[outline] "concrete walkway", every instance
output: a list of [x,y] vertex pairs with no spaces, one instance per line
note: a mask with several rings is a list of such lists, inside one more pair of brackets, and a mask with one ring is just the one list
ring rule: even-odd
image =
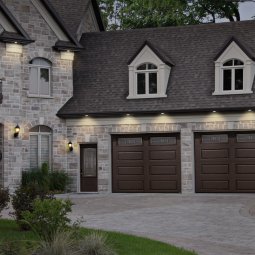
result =
[[191,250],[195,250],[199,255],[255,255],[255,195],[251,194],[235,195],[214,194],[210,195],[202,195],[198,194],[192,195],[162,194],[120,194],[98,195],[75,194],[61,197],[70,197],[74,203],[73,212],[71,216],[73,220],[83,217],[85,221],[82,226],[93,228],[117,231],[148,237],[166,242],[181,247]]

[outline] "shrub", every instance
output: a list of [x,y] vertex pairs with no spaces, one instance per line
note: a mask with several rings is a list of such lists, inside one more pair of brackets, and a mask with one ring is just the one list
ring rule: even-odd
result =
[[24,187],[33,184],[37,186],[42,190],[46,192],[52,191],[53,192],[63,192],[66,190],[67,186],[69,183],[69,177],[66,172],[54,171],[49,171],[48,165],[45,162],[40,169],[33,169],[29,171],[26,171],[22,173],[22,186]]
[[76,240],[73,237],[71,232],[63,232],[57,231],[51,241],[46,241],[44,240],[40,241],[39,246],[35,253],[37,255],[77,255],[79,254],[77,248]]
[[0,214],[4,208],[7,207],[10,200],[9,191],[8,189],[4,189],[0,188]]
[[107,241],[107,237],[105,234],[97,232],[95,232],[85,237],[80,241],[79,242],[78,246],[80,251],[80,255],[115,255],[117,254],[113,249],[109,242]]
[[68,213],[71,212],[72,203],[68,200],[48,199],[40,200],[42,199],[36,199],[33,204],[33,210],[29,210],[22,213],[22,218],[23,216],[24,221],[28,222],[34,232],[43,240],[48,242],[53,240],[57,232],[64,231],[67,229],[70,220],[67,216]]
[[28,254],[28,250],[26,249],[24,245],[22,245],[20,241],[14,240],[16,241],[3,241],[0,245],[0,255],[24,255]]
[[69,175],[68,177],[67,173],[58,171],[51,171],[49,175],[49,181],[50,185],[49,189],[52,191],[63,192],[66,190],[67,186],[69,183]]
[[31,185],[34,185],[38,187],[38,189],[45,191],[43,192],[48,192],[49,190],[49,173],[48,166],[45,162],[40,169],[33,169],[29,171],[22,172],[22,176],[21,185],[24,187]]
[[47,198],[52,198],[52,196],[39,188],[36,184],[30,184],[27,186],[20,186],[15,192],[12,198],[12,205],[14,210],[13,214],[17,222],[21,229],[26,230],[30,229],[30,228],[27,224],[22,221],[23,219],[22,213],[25,211],[33,212],[33,203],[36,198],[44,199]]

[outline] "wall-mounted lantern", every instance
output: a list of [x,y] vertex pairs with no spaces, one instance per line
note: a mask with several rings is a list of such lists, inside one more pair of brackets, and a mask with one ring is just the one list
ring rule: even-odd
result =
[[20,128],[19,125],[16,125],[15,129],[14,136],[16,139],[18,137],[20,132]]
[[69,151],[72,152],[73,150],[73,145],[71,141],[68,143],[68,145]]

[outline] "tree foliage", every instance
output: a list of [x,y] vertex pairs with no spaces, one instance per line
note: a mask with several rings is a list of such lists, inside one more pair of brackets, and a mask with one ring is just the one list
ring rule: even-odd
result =
[[232,22],[240,20],[239,2],[254,2],[255,0],[179,0],[98,0],[102,13],[104,22],[106,26],[107,30],[129,29],[134,28],[139,28],[182,25],[203,23],[212,22],[216,22],[217,19],[227,19]]

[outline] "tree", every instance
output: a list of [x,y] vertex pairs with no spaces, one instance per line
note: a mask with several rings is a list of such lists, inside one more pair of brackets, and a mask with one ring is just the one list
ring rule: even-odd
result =
[[242,2],[255,2],[255,0],[179,0],[99,0],[100,5],[107,30],[153,27],[166,26],[172,26],[193,24],[213,22],[215,23],[217,19],[225,18],[232,22],[240,20],[239,3]]

